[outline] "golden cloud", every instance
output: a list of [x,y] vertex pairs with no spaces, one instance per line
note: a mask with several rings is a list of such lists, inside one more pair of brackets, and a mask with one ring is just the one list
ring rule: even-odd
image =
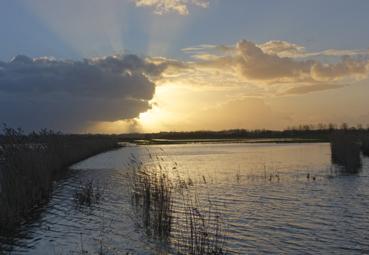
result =
[[[346,84],[352,82],[368,78],[369,69],[368,52],[365,50],[336,50],[330,49],[319,52],[307,52],[303,46],[285,41],[271,41],[261,44],[257,44],[246,40],[242,40],[233,45],[209,45],[207,44],[183,49],[183,51],[192,54],[193,61],[186,62],[183,69],[177,69],[177,78],[182,77],[181,73],[196,79],[202,84],[201,78],[209,83],[217,84],[221,83],[225,84],[236,83],[252,84],[275,86],[288,84],[298,86],[314,85],[332,83],[332,85],[339,85],[343,82]],[[324,62],[318,57],[322,55],[329,56],[329,60]],[[319,88],[326,89],[326,86],[315,86],[314,91]]]

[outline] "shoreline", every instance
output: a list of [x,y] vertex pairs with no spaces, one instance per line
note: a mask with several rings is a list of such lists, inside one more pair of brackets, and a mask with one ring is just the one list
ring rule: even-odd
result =
[[45,146],[30,147],[29,142],[25,140],[23,134],[10,130],[6,137],[8,140],[2,144],[3,148],[3,159],[0,165],[0,205],[0,233],[4,236],[10,236],[20,228],[23,222],[27,222],[27,220],[34,210],[47,202],[53,191],[53,183],[61,178],[68,172],[70,167],[75,164],[93,156],[123,147],[116,139],[106,138],[97,136],[77,137],[55,134],[41,134],[35,138],[33,142],[45,144]]
[[187,144],[195,144],[199,143],[204,144],[209,144],[230,143],[246,143],[250,144],[263,143],[324,143],[330,141],[326,139],[320,139],[298,138],[258,138],[256,139],[141,139],[130,142],[137,145],[164,145]]

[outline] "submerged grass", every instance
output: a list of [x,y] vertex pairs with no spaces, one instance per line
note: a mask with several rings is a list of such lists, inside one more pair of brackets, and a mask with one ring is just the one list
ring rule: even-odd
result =
[[18,225],[30,216],[32,211],[47,200],[52,189],[52,183],[64,173],[68,166],[95,154],[118,147],[117,142],[112,139],[107,139],[101,136],[92,136],[64,135],[48,131],[26,135],[22,131],[4,127],[3,132],[0,138],[0,234],[5,235],[11,235],[16,229]]
[[88,181],[84,183],[83,184],[82,182],[78,190],[75,192],[74,197],[74,202],[75,200],[77,206],[85,206],[89,207],[93,205],[94,204],[98,203],[102,195],[102,189],[96,184],[91,180]]

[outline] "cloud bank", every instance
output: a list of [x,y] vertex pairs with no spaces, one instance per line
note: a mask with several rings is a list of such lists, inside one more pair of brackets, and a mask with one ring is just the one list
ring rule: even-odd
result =
[[0,62],[0,120],[14,126],[19,126],[29,129],[36,129],[44,127],[53,128],[59,130],[77,131],[92,122],[126,120],[134,118],[151,108],[149,101],[153,98],[155,91],[155,85],[154,80],[158,78],[166,67],[166,64],[155,64],[135,55],[128,55],[91,59],[86,59],[82,61],[63,61],[50,58],[30,58],[26,56],[18,55],[9,62]]
[[135,0],[136,6],[141,7],[152,7],[154,8],[154,12],[155,14],[162,15],[169,12],[175,12],[181,15],[185,16],[189,14],[189,6],[192,5],[207,8],[209,4],[209,0]]
[[[334,58],[326,62],[316,56],[317,52],[309,52],[299,45],[282,41],[274,41],[258,44],[242,39],[234,45],[202,45],[182,50],[194,57],[192,61],[185,61],[160,57],[141,57],[134,54],[85,59],[81,61],[67,60],[59,60],[47,57],[33,58],[21,55],[17,56],[8,62],[0,62],[0,122],[5,122],[12,126],[18,126],[30,130],[47,127],[52,129],[75,132],[88,130],[92,126],[97,126],[102,123],[132,123],[140,114],[150,109],[157,85],[166,84],[173,84],[179,87],[183,85],[206,91],[223,90],[225,99],[228,93],[233,93],[232,98],[248,98],[247,102],[260,102],[250,100],[251,96],[262,98],[274,96],[304,94],[347,87],[354,82],[368,78],[369,70],[368,54],[359,50],[349,50],[343,51],[327,50],[323,53]],[[237,101],[240,109],[253,108]],[[216,103],[207,97],[205,101],[211,107]],[[233,102],[227,111],[232,112],[231,107],[238,108]],[[254,119],[258,118],[250,113]]]
[[188,83],[208,86],[235,87],[244,87],[246,95],[268,96],[293,94],[304,94],[323,90],[340,88],[368,78],[369,72],[369,50],[343,50],[331,49],[315,52],[307,51],[304,46],[284,41],[270,41],[259,44],[246,40],[241,40],[233,45],[220,45],[204,44],[183,49],[181,50],[192,57],[192,61],[187,62],[184,69],[179,71],[177,76],[181,77]]
[[210,68],[222,70],[227,69],[245,80],[253,81],[279,83],[294,82],[323,82],[340,80],[346,78],[351,78],[362,79],[368,76],[369,68],[369,63],[367,59],[355,58],[346,56],[337,62],[331,63],[324,63],[320,61],[311,59],[299,59],[288,57],[283,57],[275,53],[283,53],[287,52],[291,53],[300,51],[298,46],[282,44],[278,45],[264,44],[264,46],[259,46],[252,42],[246,40],[242,40],[237,43],[230,52],[229,48],[223,55],[209,55],[205,61],[198,61],[196,64],[199,69],[204,68]]

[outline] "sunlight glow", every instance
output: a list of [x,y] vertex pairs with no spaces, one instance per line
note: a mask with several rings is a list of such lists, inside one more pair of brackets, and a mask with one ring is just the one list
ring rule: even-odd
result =
[[165,125],[164,126],[164,122],[170,120],[171,118],[170,114],[162,109],[156,106],[154,106],[154,107],[146,112],[142,113],[141,112],[139,116],[137,119],[138,123],[142,129],[146,132],[158,132],[163,130]]
[[151,101],[152,105],[151,109],[145,112],[141,113],[137,119],[138,123],[143,130],[147,132],[157,132],[165,130],[175,130],[174,122],[175,124],[179,118],[184,117],[177,113],[179,112],[176,110],[184,103],[183,100],[174,100],[172,99],[178,98],[180,99],[180,90],[173,84],[162,84],[157,86],[155,94],[153,100]]
[[142,113],[141,112],[138,119],[141,124],[145,126],[155,126],[156,123],[160,117],[161,112],[160,109],[161,108],[156,107]]

